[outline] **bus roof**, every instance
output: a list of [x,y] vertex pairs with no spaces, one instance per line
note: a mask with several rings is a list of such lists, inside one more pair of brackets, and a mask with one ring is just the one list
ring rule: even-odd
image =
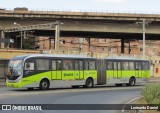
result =
[[129,57],[107,57],[104,59],[109,60],[133,60],[146,61],[150,61],[148,60],[141,59]]
[[85,56],[87,55],[81,55],[67,54],[27,54],[29,55],[18,56],[11,59],[24,59],[32,57],[52,57],[56,58],[60,57],[65,58],[90,58],[94,59],[96,58]]

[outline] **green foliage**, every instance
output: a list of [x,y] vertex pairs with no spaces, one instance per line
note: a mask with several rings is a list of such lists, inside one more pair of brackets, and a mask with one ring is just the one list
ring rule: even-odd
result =
[[30,38],[28,39],[23,39],[23,49],[33,49],[35,46],[35,39],[34,38]]
[[145,99],[148,103],[149,104],[160,104],[160,83],[149,83],[151,84],[146,84],[144,88],[142,88],[141,93],[144,97]]

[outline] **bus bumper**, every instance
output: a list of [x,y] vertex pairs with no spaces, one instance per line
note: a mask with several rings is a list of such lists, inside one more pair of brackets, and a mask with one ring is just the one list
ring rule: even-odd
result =
[[21,88],[22,88],[22,84],[21,81],[15,82],[10,82],[6,81],[7,88],[8,87]]

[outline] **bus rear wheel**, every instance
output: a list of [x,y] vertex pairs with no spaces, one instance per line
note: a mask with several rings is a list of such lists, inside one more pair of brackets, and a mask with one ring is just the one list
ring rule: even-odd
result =
[[32,90],[35,88],[26,88],[31,91]]
[[114,84],[117,86],[122,86],[124,84]]
[[134,77],[131,77],[128,84],[126,85],[131,86],[135,86],[136,81]]
[[45,90],[49,89],[49,85],[50,85],[48,80],[46,79],[42,79],[44,80],[41,80],[40,84],[40,88],[41,90]]
[[87,88],[92,88],[94,83],[92,78],[88,78],[86,81],[85,86]]

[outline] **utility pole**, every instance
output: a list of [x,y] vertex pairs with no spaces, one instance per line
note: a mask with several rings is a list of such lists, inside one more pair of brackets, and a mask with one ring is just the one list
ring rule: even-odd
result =
[[145,43],[146,37],[145,39],[146,29],[146,25],[149,25],[147,24],[151,22],[145,20],[144,18],[143,21],[144,22],[137,22],[137,24],[139,24],[143,26],[143,32],[142,30],[143,34],[143,59],[145,59]]
[[145,57],[145,28],[146,22],[147,21],[143,20],[143,60]]

